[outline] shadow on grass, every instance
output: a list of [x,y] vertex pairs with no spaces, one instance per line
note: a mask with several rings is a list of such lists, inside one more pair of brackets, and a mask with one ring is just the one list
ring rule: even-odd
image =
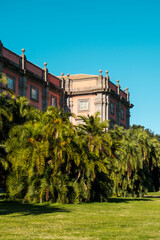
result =
[[119,197],[115,198],[109,198],[109,201],[107,202],[114,203],[127,203],[135,201],[139,201],[143,202],[143,201],[147,202],[145,201],[152,201],[152,199],[146,198],[148,199],[144,198],[122,198]]
[[23,204],[19,202],[13,201],[3,201],[1,202],[0,203],[0,215],[6,215],[10,214],[19,213],[23,215],[23,216],[30,215],[37,215],[50,213],[63,212],[71,212],[63,208],[54,207],[48,204],[41,205],[31,204]]
[[148,198],[160,198],[160,196],[152,195],[146,195],[143,197]]

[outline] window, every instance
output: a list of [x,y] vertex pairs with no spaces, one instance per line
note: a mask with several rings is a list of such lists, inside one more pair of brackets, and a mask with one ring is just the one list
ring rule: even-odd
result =
[[111,100],[110,105],[110,112],[113,116],[115,113],[115,102],[114,104]]
[[15,91],[15,78],[14,77],[10,77],[9,75],[8,80],[7,88],[8,88],[14,91]]
[[121,120],[124,120],[124,110],[125,109],[121,108]]
[[85,100],[78,100],[78,111],[88,111],[89,109],[89,100],[87,99],[83,99]]
[[80,108],[81,112],[83,110],[88,110],[88,101],[81,101],[80,104]]
[[30,96],[31,100],[37,101],[38,103],[39,99],[39,89],[31,85],[30,88]]
[[51,106],[56,107],[57,107],[57,97],[56,97],[52,95],[51,94],[50,104]]

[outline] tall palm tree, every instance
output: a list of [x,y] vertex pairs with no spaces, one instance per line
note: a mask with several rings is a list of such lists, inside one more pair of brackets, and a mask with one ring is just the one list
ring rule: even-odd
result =
[[111,148],[112,150],[112,141],[110,135],[106,131],[109,125],[107,121],[101,123],[99,113],[97,113],[93,116],[87,116],[89,117],[82,116],[78,116],[83,120],[83,124],[79,124],[77,127],[78,131],[83,143],[83,147],[85,151],[88,160],[83,162],[83,166],[82,170],[87,182],[90,187],[90,200],[106,200],[109,194],[110,186],[111,182],[110,175],[110,164],[112,153]]

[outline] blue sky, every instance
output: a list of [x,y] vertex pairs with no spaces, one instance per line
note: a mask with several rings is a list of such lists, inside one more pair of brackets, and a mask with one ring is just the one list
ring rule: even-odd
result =
[[59,76],[61,72],[73,74],[80,73],[97,74],[100,68],[105,75],[105,70],[109,70],[109,75],[114,84],[118,78],[122,89],[129,87],[131,102],[135,105],[131,112],[131,124],[140,124],[150,129],[156,133],[160,134],[160,93],[160,75],[159,71],[160,61],[160,1],[156,0],[129,0],[110,0],[100,1],[102,0],[61,1],[50,0],[42,1],[26,0],[4,1],[0,0],[0,7],[1,11],[0,18],[0,38],[4,46],[21,55],[21,49],[25,47],[27,59],[41,67],[45,61],[48,63],[48,68],[50,72]]

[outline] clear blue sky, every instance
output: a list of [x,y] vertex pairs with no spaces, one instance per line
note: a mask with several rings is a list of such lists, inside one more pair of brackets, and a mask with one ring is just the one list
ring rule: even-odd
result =
[[131,112],[131,124],[140,124],[153,131],[160,134],[160,67],[160,1],[156,0],[115,0],[93,1],[83,0],[77,1],[65,0],[59,1],[51,0],[49,1],[19,0],[0,1],[0,38],[4,46],[21,55],[21,49],[25,47],[27,59],[41,67],[45,61],[48,63],[48,68],[50,72],[59,76],[61,72],[73,74],[79,73],[98,74],[99,69],[102,69],[103,73],[108,69],[111,80],[115,83],[118,78],[122,89],[129,87],[131,102],[135,105]]

